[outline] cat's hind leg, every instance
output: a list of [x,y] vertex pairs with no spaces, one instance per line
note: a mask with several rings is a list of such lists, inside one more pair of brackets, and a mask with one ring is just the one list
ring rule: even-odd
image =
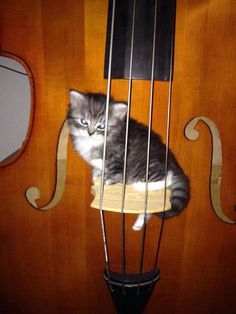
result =
[[145,214],[139,214],[135,222],[132,227],[133,230],[138,231],[142,229],[144,225],[145,221],[146,223],[151,219],[152,215],[151,213],[147,213],[146,216],[146,220],[145,218]]
[[[168,171],[166,178],[166,180],[164,179],[158,181],[152,182],[148,182],[147,187],[147,188],[149,191],[160,190],[168,187],[171,186],[173,179],[173,175],[172,171]],[[136,182],[132,184],[135,189],[139,191],[145,191],[146,187],[146,182]]]

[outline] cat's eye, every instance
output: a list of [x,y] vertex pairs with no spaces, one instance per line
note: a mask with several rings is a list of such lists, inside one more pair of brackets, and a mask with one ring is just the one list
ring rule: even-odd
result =
[[88,127],[89,125],[89,121],[85,119],[81,118],[77,120],[79,121],[79,123],[83,126]]
[[100,130],[104,130],[105,128],[105,123],[98,123],[96,126],[97,129]]

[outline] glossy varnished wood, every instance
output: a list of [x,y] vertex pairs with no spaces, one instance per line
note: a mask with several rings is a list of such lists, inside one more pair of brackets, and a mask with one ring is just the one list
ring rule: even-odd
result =
[[[1,49],[19,56],[30,67],[35,83],[34,119],[29,142],[20,158],[9,166],[0,168],[0,280],[1,314],[28,313],[38,314],[116,313],[102,275],[104,264],[101,230],[98,210],[88,208],[92,198],[91,193],[90,168],[75,154],[70,143],[68,149],[68,173],[63,197],[57,206],[46,212],[35,211],[26,201],[25,192],[29,186],[38,186],[43,195],[38,202],[39,206],[47,204],[53,194],[55,182],[55,161],[58,136],[67,111],[68,88],[76,88],[82,91],[106,92],[106,82],[103,78],[103,70],[106,28],[107,0],[31,1],[13,1],[1,2],[0,14],[1,22]],[[232,220],[236,220],[233,208],[236,203],[235,118],[236,114],[235,99],[235,16],[236,12],[235,1],[200,0],[179,0],[177,6],[174,75],[171,120],[170,146],[191,180],[191,200],[185,211],[179,216],[165,222],[162,243],[158,265],[161,270],[161,280],[156,286],[145,313],[176,314],[194,313],[219,314],[235,312],[236,265],[236,227],[222,222],[214,213],[211,207],[209,195],[209,184],[211,156],[211,138],[208,130],[203,124],[198,126],[200,138],[192,143],[184,137],[184,127],[195,116],[204,115],[216,123],[220,132],[223,150],[222,203],[223,210]],[[105,213],[112,270],[120,270],[120,219],[117,213]],[[149,81],[135,81],[133,85],[132,106],[132,116],[147,124],[149,96]],[[155,99],[153,128],[165,138],[168,85],[159,81],[155,86]],[[127,271],[137,272],[140,233],[134,233],[131,229],[134,217],[127,217]],[[144,270],[151,270],[153,259],[160,222],[155,218],[148,223]],[[112,83],[112,93],[115,98],[127,99],[127,81],[117,80]]]

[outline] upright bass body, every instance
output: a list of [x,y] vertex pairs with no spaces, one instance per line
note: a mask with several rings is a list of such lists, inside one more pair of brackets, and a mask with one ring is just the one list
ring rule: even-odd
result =
[[[25,191],[32,186],[39,187],[42,196],[35,202],[39,208],[50,202],[57,182],[55,163],[59,133],[66,114],[69,101],[68,90],[73,87],[83,91],[106,92],[107,80],[103,79],[108,1],[71,1],[27,2],[13,1],[1,4],[1,50],[19,56],[28,66],[33,76],[35,97],[32,129],[27,146],[16,161],[0,168],[0,249],[1,253],[0,268],[1,278],[0,293],[2,313],[45,313],[45,309],[51,313],[115,313],[114,307],[102,275],[104,267],[104,255],[99,212],[89,206],[93,198],[91,194],[91,170],[74,152],[68,144],[67,172],[64,192],[59,202],[50,210],[42,212],[32,207],[25,198]],[[172,89],[172,101],[170,123],[170,147],[191,180],[191,200],[181,215],[165,222],[159,256],[158,266],[161,270],[161,279],[156,287],[144,313],[233,313],[235,306],[235,271],[236,253],[234,240],[236,231],[234,224],[225,222],[216,215],[212,207],[209,191],[213,144],[210,131],[200,122],[195,127],[200,135],[198,140],[190,141],[184,135],[184,127],[193,119],[200,116],[213,121],[219,131],[222,147],[222,175],[219,181],[221,196],[221,209],[230,221],[236,221],[234,210],[236,178],[233,171],[236,167],[235,152],[235,82],[234,77],[235,59],[232,53],[235,48],[234,36],[235,31],[233,22],[236,10],[234,1],[177,1],[176,18],[174,77]],[[121,250],[120,233],[120,220],[117,213],[105,213],[111,267],[116,273],[121,271],[120,254]],[[166,82],[155,81],[154,88],[153,129],[165,138],[168,89]],[[148,80],[136,80],[133,85],[131,116],[147,125],[148,119],[149,87]],[[138,273],[137,255],[140,251],[140,234],[132,231],[133,217],[127,216],[126,265],[128,273]],[[146,237],[144,271],[152,270],[157,238],[160,228],[160,219],[150,220]],[[111,94],[117,99],[125,100],[127,96],[128,80],[118,79],[112,82]]]

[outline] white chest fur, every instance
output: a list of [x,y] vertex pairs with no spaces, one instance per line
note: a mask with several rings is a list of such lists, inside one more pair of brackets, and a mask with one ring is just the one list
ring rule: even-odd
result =
[[74,141],[74,145],[76,150],[81,156],[86,161],[93,166],[101,168],[100,167],[100,162],[96,163],[96,165],[92,162],[95,160],[97,160],[97,156],[95,156],[95,152],[103,143],[103,138],[99,137],[84,135],[80,136],[77,136]]

